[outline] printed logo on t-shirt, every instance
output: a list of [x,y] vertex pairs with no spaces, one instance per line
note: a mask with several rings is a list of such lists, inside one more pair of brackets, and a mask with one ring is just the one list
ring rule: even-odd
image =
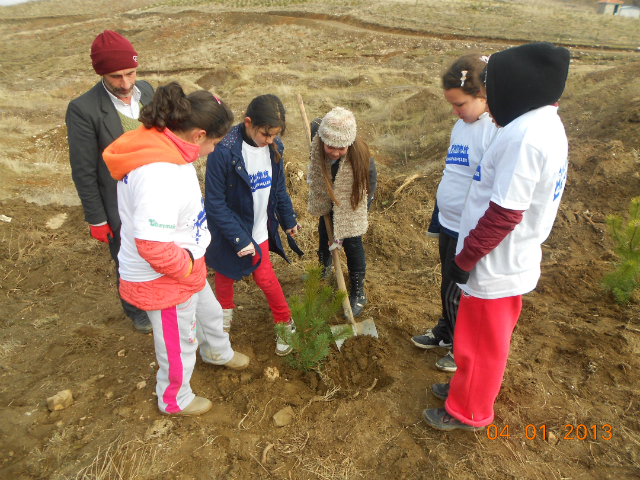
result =
[[175,229],[176,227],[176,225],[161,224],[157,222],[157,221],[153,219],[149,219],[150,226],[153,227],[164,229]]
[[128,184],[128,173],[127,176],[126,174],[122,180],[124,184]]
[[249,174],[250,183],[252,192],[254,192],[259,189],[270,188],[272,179],[271,178],[268,170],[263,170],[265,171],[260,171],[254,174]]
[[567,164],[560,168],[558,175],[558,179],[555,187],[553,201],[555,201],[562,193],[564,189],[566,183],[567,175]]
[[446,164],[453,164],[458,165],[469,166],[469,158],[468,154],[469,146],[465,145],[454,144],[450,146],[446,159]]
[[202,237],[202,232],[208,230],[207,218],[203,200],[201,198],[201,210],[193,221],[194,222],[187,225],[193,229],[193,234],[192,236],[198,245]]
[[477,181],[481,181],[481,165],[478,165],[473,177],[473,180]]

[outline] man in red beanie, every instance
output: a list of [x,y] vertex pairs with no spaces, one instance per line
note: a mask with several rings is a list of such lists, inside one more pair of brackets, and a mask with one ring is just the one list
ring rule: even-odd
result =
[[[96,37],[91,47],[92,64],[96,73],[103,78],[87,92],[70,102],[66,115],[70,161],[73,179],[85,213],[85,219],[90,225],[90,234],[95,239],[108,244],[111,256],[116,264],[116,273],[118,268],[118,253],[120,246],[120,222],[117,203],[117,183],[111,176],[102,158],[104,149],[126,131],[136,129],[140,124],[138,120],[141,107],[151,101],[154,91],[149,83],[142,81],[136,82],[136,70],[138,66],[138,55],[129,41],[114,31],[106,30]],[[133,322],[136,330],[146,334],[152,331],[151,324],[146,313],[121,299],[124,311]]]

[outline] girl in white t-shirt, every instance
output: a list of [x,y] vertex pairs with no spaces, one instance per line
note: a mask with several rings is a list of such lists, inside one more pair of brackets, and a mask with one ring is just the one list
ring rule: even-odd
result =
[[495,135],[497,130],[486,110],[487,104],[482,73],[486,67],[488,58],[477,55],[466,55],[456,60],[441,78],[445,97],[452,106],[453,114],[460,118],[453,127],[443,175],[437,191],[436,209],[432,223],[439,225],[439,249],[442,276],[441,286],[442,315],[435,327],[429,330],[423,335],[414,336],[411,341],[420,348],[429,349],[440,347],[452,349],[447,355],[436,362],[436,368],[449,372],[455,372],[456,368],[452,347],[455,323],[461,292],[460,287],[446,274],[455,255],[461,216],[467,193],[480,160]]
[[123,135],[105,149],[103,156],[112,176],[117,180],[118,208],[121,221],[121,247],[118,255],[120,279],[119,286],[121,297],[133,305],[147,312],[153,327],[154,343],[158,365],[156,393],[160,412],[172,415],[198,415],[210,409],[213,404],[208,399],[194,395],[190,386],[190,380],[196,361],[196,351],[199,345],[201,358],[204,362],[238,370],[248,367],[249,358],[231,348],[228,335],[222,329],[222,310],[208,283],[204,255],[210,239],[200,188],[193,162],[212,151],[230,127],[233,116],[227,106],[209,92],[197,91],[186,96],[178,83],[172,82],[158,88],[151,102],[142,109],[140,116],[142,126]]
[[562,122],[557,113],[557,101],[563,93],[571,57],[567,49],[540,42],[512,48],[492,55],[487,65],[486,82],[488,108],[496,124],[501,128],[476,169],[462,213],[456,255],[446,274],[463,289],[456,321],[455,337],[457,370],[449,384],[434,384],[432,390],[435,395],[446,400],[443,408],[423,410],[423,418],[427,424],[439,430],[477,430],[491,424],[494,418],[493,405],[501,387],[509,352],[511,336],[521,310],[521,296],[535,288],[540,275],[541,245],[549,235],[555,219],[566,181],[568,152],[568,143]]

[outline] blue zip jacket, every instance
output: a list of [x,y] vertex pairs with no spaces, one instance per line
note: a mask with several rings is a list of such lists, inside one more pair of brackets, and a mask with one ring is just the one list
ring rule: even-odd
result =
[[[260,265],[263,253],[252,237],[254,216],[253,199],[250,183],[242,153],[242,135],[239,124],[233,127],[208,157],[207,162],[205,184],[205,207],[209,229],[212,239],[205,255],[206,264],[226,277],[237,280],[249,275]],[[287,193],[282,159],[284,147],[280,139],[276,137],[274,141],[282,160],[277,164],[274,160],[274,152],[270,150],[272,170],[272,182],[267,209],[268,217],[269,248],[289,262],[283,249],[278,231],[280,225],[285,231],[297,225],[297,216],[293,209],[291,200]],[[252,266],[253,256],[238,257],[237,253],[252,242],[260,259],[256,264]],[[300,256],[304,255],[291,237],[287,234],[288,243],[292,250]]]

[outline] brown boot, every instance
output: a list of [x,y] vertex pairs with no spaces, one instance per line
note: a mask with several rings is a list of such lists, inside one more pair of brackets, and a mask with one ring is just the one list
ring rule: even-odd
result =
[[250,361],[249,357],[241,353],[236,351],[232,359],[224,364],[225,367],[234,370],[243,370],[249,366]]
[[200,415],[206,412],[211,409],[212,405],[211,401],[203,397],[195,396],[192,402],[184,409],[175,413],[159,412],[165,415],[176,416],[195,416]]

